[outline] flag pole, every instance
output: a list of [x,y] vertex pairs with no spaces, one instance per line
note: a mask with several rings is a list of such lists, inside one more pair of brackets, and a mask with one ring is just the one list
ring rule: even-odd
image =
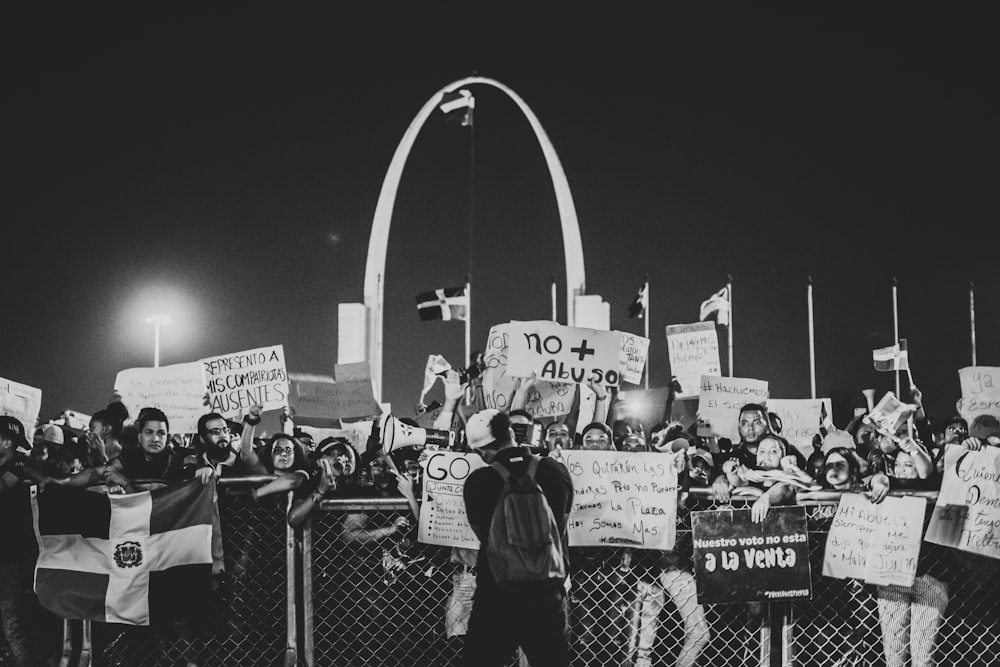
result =
[[[650,337],[650,310],[649,305],[650,301],[649,294],[649,286],[648,273],[644,277],[644,296],[644,336],[648,341]],[[649,355],[647,353],[647,358],[644,370],[645,376],[644,388],[648,391],[649,387],[650,365]]]
[[551,276],[551,320],[556,323],[558,323],[557,314],[557,286],[554,272]]
[[[897,286],[897,281],[896,277],[892,277],[892,293],[893,313],[894,335],[894,341],[898,350],[899,341],[898,318]],[[900,397],[900,379],[898,367],[895,371],[895,384],[896,396]]]
[[969,302],[970,324],[971,346],[971,354],[972,366],[977,366],[976,343],[975,316],[974,313],[974,285],[972,281],[969,282]]
[[813,280],[809,275],[807,289],[809,326],[810,375],[811,395],[812,400],[816,398],[816,379],[815,356],[814,327],[813,294]]
[[733,321],[734,317],[732,279],[732,275],[727,275],[727,283],[729,302],[729,315],[728,336],[729,366],[729,376],[734,378],[733,347]]
[[465,358],[464,364],[468,367],[472,364],[471,355],[471,307],[472,303],[471,296],[471,284],[470,277],[466,276],[465,288],[467,301],[464,334]]

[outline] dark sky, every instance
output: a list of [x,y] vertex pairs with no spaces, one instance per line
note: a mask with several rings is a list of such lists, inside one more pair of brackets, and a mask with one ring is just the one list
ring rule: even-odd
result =
[[[4,220],[5,316],[0,375],[43,389],[43,420],[66,408],[92,413],[106,404],[117,370],[151,364],[153,333],[144,316],[167,310],[176,322],[162,332],[161,364],[283,343],[291,372],[331,373],[336,360],[337,303],[363,301],[364,266],[375,203],[394,148],[421,106],[443,86],[474,73],[501,81],[518,93],[539,117],[564,166],[580,221],[589,291],[611,302],[613,328],[642,332],[642,321],[626,319],[626,307],[648,272],[651,292],[652,385],[669,379],[664,326],[697,321],[698,304],[734,276],[736,376],[767,379],[776,398],[809,397],[807,276],[814,279],[818,395],[835,397],[835,418],[842,425],[864,387],[892,388],[893,376],[872,371],[871,349],[893,343],[891,278],[899,278],[899,334],[909,340],[911,368],[933,414],[947,414],[960,394],[956,370],[970,363],[968,285],[975,281],[978,364],[1000,366],[1000,283],[996,270],[997,164],[996,46],[983,15],[787,14],[772,9],[728,10],[718,4],[702,15],[576,15],[550,32],[500,28],[501,17],[469,9],[463,20],[389,19],[246,9],[194,15],[73,15],[8,17],[5,43]],[[469,226],[473,219],[473,348],[481,348],[493,323],[548,317],[550,273],[560,279],[560,311],[564,317],[564,260],[556,203],[543,159],[526,121],[500,91],[478,86],[475,132],[430,118],[407,163],[392,222],[386,279],[385,396],[399,416],[412,413],[429,352],[459,364],[464,350],[460,323],[419,323],[413,299],[418,291],[460,284],[470,269]]]

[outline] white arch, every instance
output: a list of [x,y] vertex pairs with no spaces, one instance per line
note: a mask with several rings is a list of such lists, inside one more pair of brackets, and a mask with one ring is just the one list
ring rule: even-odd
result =
[[382,400],[382,358],[384,277],[390,225],[397,192],[405,164],[417,136],[427,119],[439,105],[444,94],[465,86],[480,84],[491,86],[504,92],[515,102],[530,124],[542,150],[552,179],[562,228],[566,268],[566,289],[567,323],[572,326],[575,321],[574,296],[585,293],[585,276],[581,237],[575,208],[567,179],[554,148],[536,116],[524,101],[513,90],[493,79],[473,76],[453,82],[440,90],[429,99],[416,115],[398,145],[384,179],[374,214],[367,258],[364,287],[364,301],[367,311],[368,358],[374,385],[375,396]]

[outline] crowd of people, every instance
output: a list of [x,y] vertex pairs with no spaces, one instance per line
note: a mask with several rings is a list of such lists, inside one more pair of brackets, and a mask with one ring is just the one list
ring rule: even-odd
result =
[[[415,445],[383,453],[375,428],[365,448],[357,448],[348,437],[332,436],[316,441],[309,427],[294,425],[294,416],[286,413],[282,432],[258,434],[262,410],[256,405],[237,421],[212,412],[201,417],[193,434],[173,434],[166,413],[148,406],[131,415],[121,402],[114,400],[94,414],[85,432],[52,422],[35,425],[30,435],[15,417],[0,417],[0,500],[8,500],[23,485],[89,487],[103,484],[108,493],[131,493],[152,485],[215,477],[261,475],[270,479],[252,492],[258,501],[271,495],[293,493],[286,520],[295,529],[306,524],[326,499],[400,498],[411,511],[382,524],[366,512],[344,513],[340,536],[353,550],[346,551],[337,583],[347,607],[360,610],[345,637],[381,641],[374,618],[404,611],[406,604],[375,604],[369,590],[378,583],[350,577],[356,559],[381,558],[382,570],[365,569],[384,582],[405,569],[406,546],[415,541],[421,501],[422,465],[430,448]],[[740,407],[737,440],[699,435],[697,425],[671,420],[669,401],[662,418],[649,428],[636,418],[614,416],[615,388],[589,385],[586,410],[580,389],[569,415],[539,420],[523,409],[523,398],[534,379],[519,381],[504,413],[513,439],[505,453],[483,454],[503,436],[477,443],[470,425],[483,410],[475,374],[445,373],[445,401],[430,414],[422,404],[406,423],[456,432],[455,449],[505,461],[520,453],[547,461],[538,474],[559,468],[563,452],[573,449],[664,453],[679,474],[678,505],[684,506],[692,488],[701,487],[722,506],[739,497],[750,501],[752,521],[762,521],[771,506],[794,503],[798,492],[824,490],[863,493],[877,504],[893,489],[939,489],[945,447],[955,444],[971,450],[1000,445],[1000,420],[986,415],[970,424],[956,414],[938,423],[923,413],[921,391],[909,387],[914,411],[892,431],[878,428],[861,409],[843,430],[827,424],[813,440],[813,452],[801,452],[783,437],[781,420],[760,403]],[[535,629],[551,636],[527,638],[521,648],[546,658],[538,664],[568,664],[572,634],[583,664],[617,663],[645,667],[652,664],[662,610],[669,597],[683,622],[683,641],[676,653],[676,665],[695,665],[711,637],[705,609],[697,600],[690,544],[682,532],[674,550],[664,552],[625,548],[594,548],[570,564],[570,572],[630,573],[629,582],[570,576],[565,588],[565,628],[549,623],[560,616],[538,617]],[[885,661],[889,667],[932,664],[936,638],[949,600],[948,558],[934,552],[943,548],[923,542],[914,586],[878,586],[878,606]],[[25,543],[7,539],[0,548],[0,609],[6,641],[17,665],[33,664],[21,611],[31,587],[31,563],[25,561]],[[468,625],[467,664],[502,664],[508,644],[496,642],[493,618],[481,610]],[[476,574],[474,588],[467,577],[460,578],[466,600],[486,598],[494,588],[481,560],[468,550],[452,549],[451,561]],[[489,525],[489,513],[467,488],[470,521],[478,534]],[[573,488],[552,496],[567,515]],[[553,601],[540,596],[532,610],[539,613]],[[468,620],[450,618],[448,627],[465,629]],[[539,649],[543,641],[556,642],[556,652]]]

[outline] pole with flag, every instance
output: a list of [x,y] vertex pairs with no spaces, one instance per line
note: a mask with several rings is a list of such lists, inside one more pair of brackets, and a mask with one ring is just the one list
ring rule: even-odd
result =
[[733,340],[733,299],[732,276],[728,274],[727,279],[728,315],[728,327],[727,325],[728,335],[729,365],[729,373],[730,377],[734,377]]
[[[897,291],[897,278],[893,276],[892,283],[893,324],[894,328],[894,340],[897,346],[899,345],[898,312]],[[900,396],[900,386],[899,369],[895,368],[895,392],[896,396]]]
[[733,340],[731,320],[732,316],[731,302],[732,284],[732,279],[729,275],[727,285],[701,303],[699,314],[699,321],[707,321],[713,314],[718,324],[727,326],[729,341],[729,369],[730,377],[733,377],[733,365],[732,361],[733,347]]
[[466,366],[471,365],[471,284],[470,277],[466,275],[465,289],[467,302],[464,332],[465,362]]
[[971,349],[971,354],[972,366],[977,366],[976,343],[975,316],[974,311],[974,285],[972,281],[969,282],[969,301],[970,323]]
[[813,296],[813,281],[811,276],[808,277],[807,292],[808,313],[809,321],[809,341],[811,398],[816,399],[816,379],[815,356],[814,329]]

